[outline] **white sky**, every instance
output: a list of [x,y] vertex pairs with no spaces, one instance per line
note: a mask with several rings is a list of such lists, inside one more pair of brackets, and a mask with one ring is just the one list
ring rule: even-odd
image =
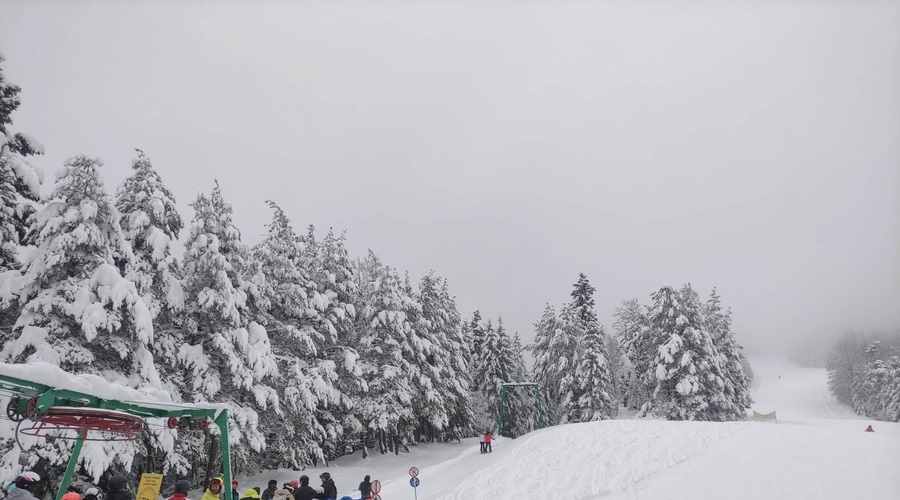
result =
[[597,286],[597,307],[608,329],[613,308],[624,298],[648,298],[661,284],[692,282],[705,296],[714,285],[733,310],[739,339],[752,350],[852,329],[896,329],[900,324],[900,2],[790,2],[757,4],[618,2],[557,4],[549,2],[462,2],[417,6],[405,3],[317,3],[13,2],[0,2],[0,45],[7,79],[24,87],[12,128],[43,141],[48,153],[38,160],[50,179],[66,157],[81,153],[102,157],[110,191],[128,175],[134,146],[145,150],[177,198],[186,222],[194,215],[187,204],[217,178],[248,244],[258,242],[271,215],[263,200],[278,201],[302,233],[307,224],[348,230],[351,254],[361,256],[370,247],[387,263],[418,277],[432,268],[448,279],[466,317],[477,307],[529,340],[546,301],[561,305],[581,271]]

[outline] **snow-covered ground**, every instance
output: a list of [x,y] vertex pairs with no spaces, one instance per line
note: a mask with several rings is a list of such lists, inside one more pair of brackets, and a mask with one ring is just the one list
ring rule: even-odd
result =
[[[655,420],[622,420],[560,426],[536,431],[515,440],[498,439],[491,454],[479,454],[477,439],[466,439],[462,443],[417,445],[408,454],[343,457],[326,467],[300,472],[284,470],[242,479],[241,490],[257,485],[264,487],[270,477],[285,483],[306,473],[318,487],[318,475],[327,469],[334,477],[340,494],[359,499],[359,491],[353,491],[366,473],[383,482],[383,499],[451,500],[536,499],[572,500],[603,499],[731,500],[788,499],[819,500],[894,500],[900,497],[900,424],[865,420],[830,398],[824,369],[801,369],[782,359],[753,358],[755,410],[762,412],[777,411],[778,423],[739,422],[727,423],[671,422]],[[420,486],[415,493],[409,483],[408,468],[419,467]],[[871,423],[876,433],[862,432]]]

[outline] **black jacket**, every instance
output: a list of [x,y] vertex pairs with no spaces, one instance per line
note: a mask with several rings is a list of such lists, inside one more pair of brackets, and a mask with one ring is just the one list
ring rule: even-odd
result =
[[367,481],[364,481],[360,483],[358,490],[361,492],[361,499],[369,499],[372,497],[371,490],[371,482]]
[[301,485],[294,491],[293,495],[295,500],[314,500],[316,497],[316,492],[313,488],[308,485]]
[[104,496],[105,500],[134,500],[134,496],[133,493],[126,489],[112,489]]
[[333,479],[329,479],[321,485],[322,486],[324,493],[318,494],[316,498],[322,500],[337,499],[337,489]]
[[264,500],[272,500],[274,493],[278,488],[277,487],[267,487],[262,493],[261,499]]

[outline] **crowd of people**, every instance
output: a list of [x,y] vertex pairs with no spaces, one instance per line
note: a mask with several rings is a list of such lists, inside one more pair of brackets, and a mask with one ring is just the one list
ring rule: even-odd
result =
[[[319,477],[321,485],[318,489],[310,486],[310,478],[303,474],[299,479],[284,483],[279,489],[277,480],[270,480],[265,490],[255,487],[249,488],[241,494],[239,490],[239,480],[232,479],[231,498],[225,497],[223,477],[216,477],[210,480],[200,500],[338,500],[337,487],[329,472],[324,472]],[[119,474],[111,477],[108,482],[108,491],[104,494],[96,487],[88,488],[83,494],[78,486],[70,486],[61,500],[135,500],[134,494],[128,489],[127,478],[123,475]],[[37,500],[34,493],[42,478],[36,473],[29,470],[19,475],[13,483],[8,486],[6,500]],[[179,480],[175,482],[174,493],[166,500],[189,500],[190,483],[186,480]],[[362,499],[372,499],[370,476],[366,475],[358,488]]]

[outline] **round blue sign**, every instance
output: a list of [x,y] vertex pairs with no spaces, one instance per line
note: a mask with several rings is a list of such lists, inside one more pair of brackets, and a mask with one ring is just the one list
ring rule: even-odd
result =
[[414,477],[410,479],[410,485],[415,488],[419,486],[420,482],[420,480],[416,477]]

